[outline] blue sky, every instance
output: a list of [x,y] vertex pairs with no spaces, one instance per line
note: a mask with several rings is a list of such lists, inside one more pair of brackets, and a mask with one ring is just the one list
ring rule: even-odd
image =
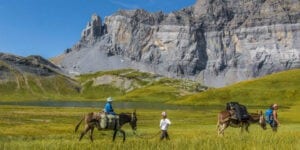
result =
[[134,9],[141,8],[151,12],[156,12],[161,10],[166,13],[184,8],[185,7],[193,5],[196,0],[0,0],[0,52],[10,53],[23,56],[33,55],[40,55],[46,58],[50,58],[61,54],[65,49],[73,46],[80,38],[81,31],[86,25],[93,13],[100,15],[102,19],[106,16],[108,16],[120,9]]

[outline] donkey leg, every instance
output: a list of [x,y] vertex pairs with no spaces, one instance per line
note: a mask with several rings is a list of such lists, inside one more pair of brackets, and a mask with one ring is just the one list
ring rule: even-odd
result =
[[249,132],[249,128],[250,124],[248,123],[246,123],[245,129],[248,134]]
[[89,126],[86,126],[85,129],[81,134],[79,140],[80,141],[86,133],[90,130]]
[[94,127],[91,127],[90,138],[90,139],[93,143],[93,135]]
[[113,138],[113,142],[114,141],[118,130],[114,130]]
[[218,135],[223,136],[224,136],[224,131],[225,129],[223,125],[221,125],[219,130]]
[[219,132],[220,130],[219,135],[220,135],[224,136],[224,132],[227,127],[228,127],[227,123],[223,123],[223,125],[222,123],[220,128]]
[[224,132],[227,127],[229,127],[229,122],[227,123],[225,123],[223,127],[222,134],[224,137]]
[[126,138],[125,131],[122,130],[122,129],[118,130],[122,133],[123,137],[123,141],[124,143]]
[[224,131],[227,126],[226,127],[226,122],[224,123],[219,122],[217,125],[218,135],[218,136],[223,135],[224,135]]
[[247,123],[245,122],[241,122],[240,125],[241,129],[241,133],[244,133],[244,130],[248,130],[246,129],[247,127]]
[[245,132],[244,131],[245,129],[247,133],[249,133],[248,126],[249,128],[249,123],[247,122],[242,122],[241,125],[241,133]]
[[217,127],[216,125],[217,129],[216,127],[217,131],[219,131],[220,124],[221,123],[217,122]]
[[244,123],[241,123],[241,127],[240,125],[241,129],[241,133],[245,132],[244,131]]
[[218,136],[220,136],[221,128],[220,124],[218,122],[217,127]]

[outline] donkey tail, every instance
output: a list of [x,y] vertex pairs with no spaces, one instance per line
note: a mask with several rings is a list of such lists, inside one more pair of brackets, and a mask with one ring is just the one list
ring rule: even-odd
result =
[[75,131],[76,133],[81,123],[84,119],[86,117],[83,116],[82,118],[76,126],[75,129]]

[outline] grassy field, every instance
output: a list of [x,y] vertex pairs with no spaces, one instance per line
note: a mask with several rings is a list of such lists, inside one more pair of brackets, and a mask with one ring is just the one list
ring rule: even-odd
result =
[[[61,85],[70,85],[64,83],[62,78],[43,80],[36,79],[32,84],[30,80],[18,82],[26,85],[16,89],[15,83],[0,85],[0,95],[10,99],[2,99],[1,102],[16,101],[29,101],[32,96],[42,96],[49,91],[42,100],[52,99],[48,102],[54,102],[63,103],[59,100],[98,101],[100,97],[105,97],[112,94],[118,103],[125,103],[125,101],[144,102],[139,105],[149,105],[150,103],[161,104],[154,107],[137,106],[138,120],[138,136],[133,135],[129,125],[124,126],[127,136],[127,140],[124,144],[118,135],[116,142],[112,142],[112,131],[101,132],[95,131],[94,136],[95,140],[92,144],[86,135],[81,142],[77,141],[80,133],[74,133],[75,125],[85,113],[100,110],[100,106],[88,107],[71,107],[61,106],[54,107],[6,105],[0,104],[0,149],[10,150],[21,149],[116,149],[128,149],[132,150],[149,149],[260,149],[300,149],[300,121],[299,117],[300,111],[300,69],[297,69],[274,74],[261,78],[238,83],[227,87],[216,89],[211,89],[200,93],[201,85],[187,81],[163,78],[131,70],[123,70],[98,73],[80,76],[76,79],[81,85],[81,92],[69,91]],[[256,124],[250,125],[250,133],[241,134],[240,129],[230,128],[226,130],[224,137],[218,137],[216,130],[216,117],[218,112],[223,109],[227,101],[237,101],[247,106],[249,112],[255,112],[266,109],[270,104],[275,102],[279,104],[279,117],[281,124],[277,133],[273,133],[270,129],[264,131]],[[154,136],[159,130],[158,126],[161,111],[167,111],[172,124],[169,129],[171,140],[159,142],[159,135]],[[108,75],[115,80],[108,85],[97,85],[97,81],[104,75]],[[122,88],[124,82],[128,83],[137,88],[127,91]],[[133,110],[115,108],[115,112],[129,112]],[[115,81],[122,81],[119,87],[115,87]],[[52,89],[53,82],[57,86]],[[178,107],[170,107],[170,105],[178,105]]]
[[[37,149],[131,149],[135,150],[146,149],[244,149],[300,149],[300,123],[298,118],[285,117],[295,112],[284,109],[280,109],[279,114],[282,121],[282,125],[277,133],[273,133],[270,129],[264,131],[256,124],[250,125],[250,133],[240,133],[240,129],[232,128],[226,129],[224,137],[218,137],[216,131],[216,114],[220,110],[212,107],[209,108],[199,107],[199,109],[188,109],[166,110],[172,123],[169,129],[171,141],[159,141],[159,135],[155,135],[159,130],[158,126],[160,118],[161,109],[137,109],[138,121],[138,128],[137,132],[138,136],[133,135],[129,126],[125,124],[124,128],[127,134],[127,139],[125,143],[122,142],[122,138],[118,136],[115,142],[112,142],[112,131],[94,131],[94,137],[95,141],[93,143],[89,141],[88,136],[85,136],[82,141],[78,142],[79,132],[74,134],[74,129],[81,116],[87,112],[98,111],[98,108],[86,108],[64,107],[58,108],[48,107],[2,106],[0,108],[0,149],[8,150],[23,149],[28,149],[32,150]],[[117,112],[129,112],[133,110],[119,109],[115,108]],[[255,112],[257,109],[251,109],[250,112]],[[80,132],[84,126],[81,125]]]
[[176,104],[195,105],[204,105],[223,104],[229,101],[238,101],[248,105],[265,106],[274,103],[280,103],[281,106],[289,107],[296,103],[300,102],[300,69],[296,69],[272,74],[264,77],[246,81],[240,82],[226,87],[214,89],[210,89],[204,92],[185,97],[177,101],[171,102]]
[[47,77],[36,77],[28,75],[16,75],[18,83],[13,81],[0,83],[0,91],[1,97],[0,101],[45,101],[49,100],[64,101],[68,100],[77,101],[105,100],[109,95],[116,99],[124,101],[159,102],[163,102],[182,105],[222,105],[229,101],[239,101],[246,105],[264,106],[276,102],[281,104],[281,106],[288,107],[300,101],[300,69],[296,69],[272,74],[264,77],[241,82],[224,88],[208,88],[203,86],[199,83],[187,80],[171,79],[148,73],[140,72],[136,70],[129,69],[101,72],[77,76],[74,80],[63,76]]

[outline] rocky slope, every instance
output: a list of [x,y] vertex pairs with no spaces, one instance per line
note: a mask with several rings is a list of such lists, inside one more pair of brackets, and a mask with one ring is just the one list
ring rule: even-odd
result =
[[82,75],[76,77],[81,84],[81,96],[85,99],[105,99],[110,96],[115,98],[119,100],[132,101],[175,101],[189,95],[205,91],[209,88],[203,86],[198,83],[191,80],[182,80],[167,78],[154,74],[139,71],[131,69],[120,69],[122,70],[103,71],[90,74],[86,74]]
[[146,71],[158,73],[169,77],[188,78],[199,81],[205,85],[218,87],[223,86],[239,81],[293,68],[300,68],[300,23],[300,0],[199,0],[193,6],[168,14],[160,12],[154,13],[149,13],[143,10],[119,11],[113,15],[105,18],[104,23],[98,15],[93,15],[87,26],[82,32],[81,39],[73,48],[66,50],[64,54],[54,59],[54,62],[67,72],[73,74],[79,74],[103,70],[107,70],[123,68],[134,68]]
[[59,68],[47,60],[43,58],[40,56],[34,56],[34,55],[26,57],[23,57],[10,54],[0,53],[0,60],[2,69],[1,71],[1,75],[5,74],[6,71],[8,74],[11,70],[15,70],[15,72],[25,73],[38,75],[39,76],[49,76],[57,74],[62,71]]

